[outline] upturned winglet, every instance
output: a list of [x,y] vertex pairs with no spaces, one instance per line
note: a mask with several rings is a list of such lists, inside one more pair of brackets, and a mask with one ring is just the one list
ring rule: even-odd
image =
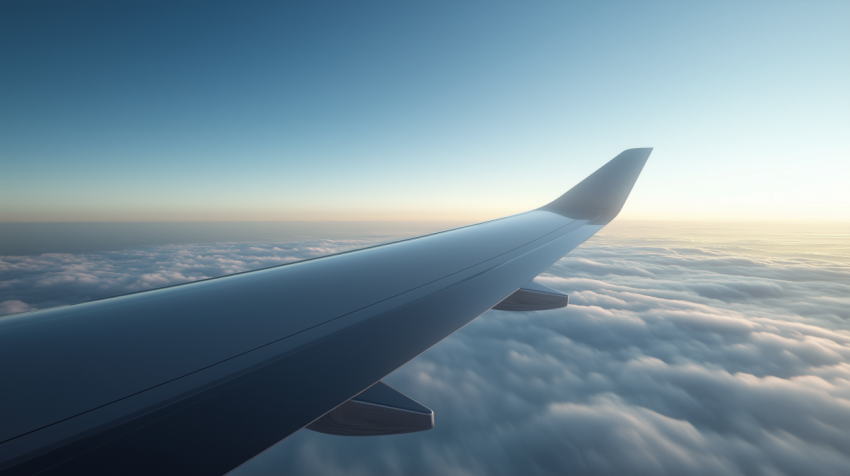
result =
[[539,209],[555,213],[572,218],[592,220],[593,224],[606,224],[615,218],[622,208],[653,149],[649,148],[637,148],[624,151],[557,199]]

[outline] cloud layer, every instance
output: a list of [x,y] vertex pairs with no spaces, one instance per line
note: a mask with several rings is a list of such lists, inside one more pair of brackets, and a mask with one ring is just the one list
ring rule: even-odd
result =
[[[850,462],[850,267],[839,260],[817,259],[709,243],[680,243],[609,236],[597,238],[571,253],[538,280],[571,296],[567,309],[530,313],[491,311],[388,377],[386,382],[436,411],[436,429],[423,433],[387,437],[347,438],[302,431],[237,470],[234,474],[421,474],[425,475],[608,474],[755,474],[845,474]],[[367,241],[314,241],[284,245],[229,244],[154,247],[111,253],[3,258],[0,262],[0,312],[17,312],[268,266],[372,244]]]
[[368,246],[384,240],[376,238],[372,240],[320,240],[283,244],[236,243],[178,245],[143,247],[120,251],[79,254],[44,254],[36,256],[0,256],[0,316],[35,309],[40,309],[166,286],[282,264]]
[[489,312],[386,379],[388,383],[435,410],[436,428],[428,432],[401,436],[347,439],[302,431],[241,468],[235,474],[483,474],[706,475],[845,474],[850,464],[850,298],[850,267],[836,262],[730,251],[722,246],[675,246],[608,237],[586,244],[553,266],[539,281],[572,296],[567,309],[532,313]]

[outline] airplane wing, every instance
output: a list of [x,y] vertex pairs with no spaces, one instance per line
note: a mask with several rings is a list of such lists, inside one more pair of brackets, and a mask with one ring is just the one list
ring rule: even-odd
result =
[[511,310],[547,309],[566,306],[566,297],[531,280],[618,215],[652,149],[626,150],[555,201],[536,210],[474,225],[359,250],[255,271],[73,305],[0,318],[0,474],[174,475],[223,475],[301,428],[341,435],[395,434],[433,427],[433,412],[382,383],[381,379],[492,308]]

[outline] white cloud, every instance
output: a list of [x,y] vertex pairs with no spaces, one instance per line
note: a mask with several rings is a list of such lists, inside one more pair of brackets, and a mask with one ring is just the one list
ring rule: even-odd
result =
[[[850,463],[850,266],[828,261],[770,256],[707,246],[673,246],[610,240],[593,240],[556,264],[539,280],[572,296],[567,309],[528,313],[489,312],[387,378],[387,382],[436,411],[436,428],[428,432],[390,437],[344,438],[302,431],[240,469],[236,474],[505,474],[755,474],[844,474]],[[0,312],[10,313],[284,263],[372,244],[364,241],[325,241],[282,245],[230,244],[157,247],[86,255],[50,255],[0,258]]]
[[24,312],[28,311],[32,309],[28,304],[19,300],[8,300],[0,302],[0,315],[4,315]]
[[352,468],[371,474],[757,474],[844,474],[850,465],[850,344],[846,296],[850,295],[850,267],[836,263],[742,255],[719,249],[620,245],[598,240],[574,251],[539,279],[547,285],[571,294],[571,305],[566,309],[532,313],[507,313],[491,311],[387,378],[388,382],[436,411],[436,428],[428,432],[398,437],[347,439],[302,431],[242,468],[236,474],[349,474]]

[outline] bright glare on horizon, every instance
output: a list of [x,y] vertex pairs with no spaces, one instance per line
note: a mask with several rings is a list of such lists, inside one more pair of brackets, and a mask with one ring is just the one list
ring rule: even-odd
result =
[[850,2],[542,2],[528,3],[250,2],[2,2],[0,16],[0,222],[81,221],[292,220],[481,220],[532,209],[552,200],[627,147],[656,148],[620,218],[650,220],[850,220],[850,9]]

